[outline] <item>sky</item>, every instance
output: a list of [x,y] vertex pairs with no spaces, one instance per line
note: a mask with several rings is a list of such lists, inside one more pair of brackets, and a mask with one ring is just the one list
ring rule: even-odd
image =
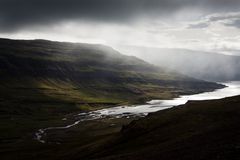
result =
[[165,48],[180,48],[215,52],[229,54],[240,54],[240,0],[0,0],[0,37],[18,39],[47,39],[51,40],[90,43],[99,43],[112,46],[126,45]]

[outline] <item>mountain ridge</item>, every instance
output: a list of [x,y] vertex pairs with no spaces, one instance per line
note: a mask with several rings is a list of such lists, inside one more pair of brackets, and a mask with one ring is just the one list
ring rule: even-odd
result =
[[[108,85],[110,88],[119,85],[123,85],[116,88],[116,90],[120,91],[125,88],[131,93],[136,96],[142,93],[144,98],[144,85],[147,91],[148,90],[158,89],[161,85],[167,89],[175,93],[179,92],[180,94],[185,92],[194,93],[194,89],[196,88],[196,93],[207,90],[207,84],[211,88],[209,89],[218,88],[222,85],[217,85],[213,83],[202,81],[181,75],[175,72],[169,72],[149,64],[135,57],[123,55],[111,48],[101,45],[77,43],[55,42],[43,40],[12,40],[0,39],[0,46],[1,52],[0,57],[2,78],[11,81],[17,80],[22,81],[33,81],[33,83],[43,82],[42,87],[49,84],[51,85],[55,83],[60,83],[60,85],[70,85],[70,88],[76,86],[76,89],[80,87],[85,87],[89,90],[93,89],[101,94],[101,92],[107,89],[102,85]],[[143,90],[136,85],[138,84],[142,85]],[[172,95],[170,98],[178,96],[177,95]],[[173,91],[170,87],[175,87]],[[146,85],[154,85],[149,87]],[[110,91],[114,93],[114,89]],[[158,98],[153,96],[150,98]]]
[[[220,84],[194,79],[175,72],[170,72],[162,68],[159,68],[132,56],[125,56],[110,48],[100,45],[83,44],[63,43],[40,40],[0,40],[0,135],[0,139],[3,143],[0,144],[1,154],[9,160],[9,157],[22,159],[30,158],[36,155],[40,152],[49,153],[49,149],[53,149],[52,144],[46,144],[46,148],[37,143],[34,137],[35,132],[41,128],[46,128],[50,126],[65,126],[72,123],[79,113],[110,107],[122,105],[138,104],[142,104],[149,100],[156,99],[171,99],[180,95],[187,94],[192,94],[209,91],[225,87]],[[78,127],[70,129],[77,129],[77,131],[66,134],[62,138],[70,136],[75,140],[69,143],[69,149],[76,143],[81,146],[89,145],[91,142],[95,143],[95,139],[106,137],[118,131],[122,124],[128,123],[131,119],[120,119],[117,126],[109,127],[113,121],[103,122],[94,121],[82,124]],[[80,135],[75,133],[79,133],[79,129],[82,131]],[[29,154],[29,149],[34,152]],[[84,139],[83,143],[80,139]]]

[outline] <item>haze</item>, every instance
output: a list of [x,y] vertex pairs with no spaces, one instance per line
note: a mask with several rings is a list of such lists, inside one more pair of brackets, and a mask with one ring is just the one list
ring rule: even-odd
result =
[[0,154],[0,160],[133,160],[235,160],[240,159],[240,27],[240,0],[0,0]]
[[0,37],[19,39],[47,39],[61,41],[81,42],[92,43],[100,43],[112,46],[116,48],[121,45],[167,48],[179,48],[238,55],[240,47],[239,45],[240,39],[240,1],[236,0],[203,0],[199,1],[193,0],[103,0],[30,0],[0,0]]

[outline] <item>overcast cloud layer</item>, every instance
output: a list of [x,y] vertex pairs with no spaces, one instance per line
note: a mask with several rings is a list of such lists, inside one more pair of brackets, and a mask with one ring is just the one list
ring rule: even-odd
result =
[[221,52],[232,52],[237,53],[240,49],[239,45],[240,39],[240,7],[240,0],[0,0],[0,36],[12,38],[43,38],[62,41],[69,41],[103,43],[113,45],[135,45],[174,48],[184,48],[210,50]]
[[187,8],[193,8],[196,10],[200,10],[208,12],[228,11],[232,11],[238,9],[240,5],[240,1],[236,0],[166,0],[0,0],[0,18],[1,30],[12,30],[20,28],[26,26],[34,24],[50,24],[58,22],[58,21],[82,19],[96,21],[104,21],[117,23],[128,22],[142,17],[143,16],[150,17],[171,15],[176,13]]

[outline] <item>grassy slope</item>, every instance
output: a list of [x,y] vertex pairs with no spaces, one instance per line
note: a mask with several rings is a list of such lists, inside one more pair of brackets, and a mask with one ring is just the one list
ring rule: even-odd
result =
[[176,73],[167,72],[162,69],[153,66],[137,58],[125,56],[110,48],[100,45],[63,43],[40,40],[30,41],[17,41],[2,39],[0,41],[0,75],[1,73],[0,84],[1,89],[0,93],[2,101],[9,101],[43,103],[41,102],[52,103],[59,103],[61,102],[80,105],[84,105],[108,104],[133,103],[145,102],[148,99],[165,99],[172,98],[184,93],[188,94],[212,90],[223,86],[214,83],[210,83],[193,79]]
[[121,132],[113,142],[109,141],[110,145],[104,146],[104,149],[100,147],[100,149],[90,154],[91,155],[85,159],[90,159],[90,157],[100,159],[113,159],[118,160],[122,159],[126,160],[130,159],[139,160],[154,160],[158,159],[165,160],[171,160],[175,159],[180,160],[203,160],[210,159],[214,160],[239,159],[240,153],[240,125],[239,127],[240,119],[240,96],[236,97],[227,98],[220,100],[198,101],[191,101],[184,105],[151,114],[144,118],[132,122],[123,128]]
[[[76,160],[93,159],[108,160],[112,159],[117,160],[189,160],[204,160],[208,159],[215,160],[238,160],[240,155],[239,142],[240,144],[240,96],[218,100],[198,101],[191,101],[184,105],[151,114],[144,118],[138,120],[126,119],[113,119],[115,120],[104,119],[100,121],[92,121],[81,124],[68,130],[48,133],[52,143],[53,141],[61,142],[61,145],[51,143],[43,145],[35,142],[37,144],[31,143],[25,144],[20,147],[18,146],[5,147],[0,149],[1,158],[5,160],[14,159],[22,159],[26,160],[30,159],[61,160]],[[121,127],[124,123],[125,125],[121,130]],[[111,124],[115,124],[113,127]]]
[[[0,39],[0,127],[0,148],[8,152],[19,149],[29,143],[33,143],[33,132],[40,128],[44,128],[50,126],[62,126],[69,121],[61,121],[63,116],[76,112],[129,103],[141,103],[149,99],[166,99],[178,96],[180,94],[188,94],[209,91],[223,86],[197,80],[160,69],[134,57],[125,56],[110,48],[100,45],[63,43],[40,40],[30,41]],[[13,150],[12,145],[16,147]]]

